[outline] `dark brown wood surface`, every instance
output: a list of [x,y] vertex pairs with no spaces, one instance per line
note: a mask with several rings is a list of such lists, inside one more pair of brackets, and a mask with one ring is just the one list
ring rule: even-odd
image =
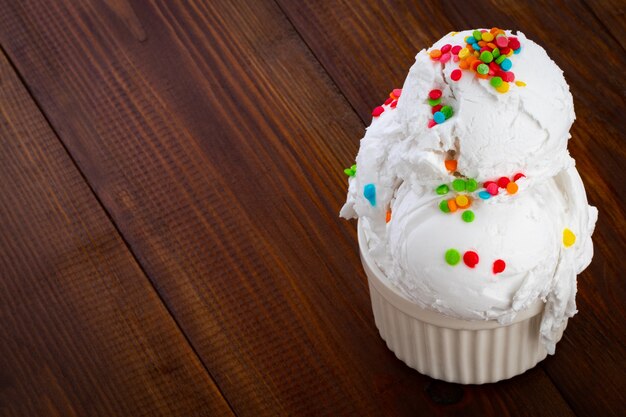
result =
[[[101,0],[0,2],[0,44],[14,68],[3,62],[1,85],[0,220],[1,316],[0,415],[308,415],[623,415],[625,381],[624,274],[625,226],[623,165],[624,49],[612,27],[620,22],[619,8],[577,1],[526,5],[512,2],[436,2],[432,3],[325,1],[308,2],[207,0],[198,2]],[[450,30],[487,25],[519,29],[543,45],[564,71],[574,94],[577,113],[570,150],[588,187],[589,200],[600,209],[593,264],[579,279],[579,313],[571,322],[555,356],[521,376],[496,384],[466,387],[433,381],[404,366],[386,347],[374,326],[366,283],[357,252],[355,225],[337,218],[347,184],[341,170],[352,162],[371,110],[392,87],[400,86],[416,53]]]

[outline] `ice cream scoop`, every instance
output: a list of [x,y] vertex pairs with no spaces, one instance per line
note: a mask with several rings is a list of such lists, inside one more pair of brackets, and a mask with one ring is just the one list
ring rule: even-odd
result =
[[562,72],[539,45],[527,39],[524,34],[494,29],[450,33],[427,50],[419,51],[401,90],[393,90],[388,100],[373,111],[373,120],[361,142],[354,176],[350,176],[347,200],[341,211],[342,217],[360,219],[368,243],[368,253],[392,284],[407,298],[421,307],[466,320],[496,320],[505,325],[539,299],[546,301],[540,332],[547,351],[554,354],[556,333],[566,319],[575,314],[576,275],[589,264],[593,252],[591,238],[598,210],[588,205],[583,184],[567,149],[569,130],[575,118],[572,97]]

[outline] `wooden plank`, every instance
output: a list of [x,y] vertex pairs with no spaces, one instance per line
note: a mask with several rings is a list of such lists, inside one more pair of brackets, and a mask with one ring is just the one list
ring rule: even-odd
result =
[[224,399],[127,248],[100,205],[4,56],[0,54],[0,251],[0,415],[5,416],[201,416],[233,415]]
[[549,415],[572,414],[540,367],[504,384],[463,388],[437,384],[406,367],[384,346],[373,323],[365,279],[357,253],[355,226],[338,218],[347,183],[340,170],[353,159],[364,126],[273,3],[233,1],[139,3],[133,4],[90,2],[55,2],[44,7],[39,2],[25,1],[13,6],[0,5],[0,39],[44,110],[116,222],[238,415],[430,415],[437,413],[483,416],[486,410],[502,415],[518,412]]
[[584,0],[584,2],[600,22],[601,26],[612,35],[614,39],[621,46],[621,50],[612,51],[616,54],[623,54],[626,49],[626,41],[624,38],[624,33],[626,33],[626,3],[619,0],[606,0],[600,1],[588,0]]
[[[621,358],[625,357],[626,334],[623,321],[626,290],[621,281],[626,265],[624,256],[626,222],[624,214],[626,183],[621,175],[626,153],[621,143],[626,125],[619,111],[625,107],[623,97],[624,83],[621,74],[626,63],[620,47],[583,4],[576,2],[545,3],[508,1],[488,2],[438,2],[417,7],[409,2],[378,2],[374,5],[348,1],[320,1],[307,4],[288,0],[279,0],[281,6],[316,56],[364,120],[369,122],[371,108],[378,105],[392,88],[400,87],[417,51],[428,46],[448,31],[491,25],[523,30],[529,38],[541,43],[564,71],[574,96],[577,118],[573,128],[570,149],[587,187],[590,202],[600,209],[600,217],[594,237],[596,254],[592,265],[580,276],[578,302],[580,313],[572,320],[556,355],[544,363],[545,369],[577,413],[585,415],[618,413],[624,401],[626,364]],[[581,66],[581,38],[586,40],[585,50],[589,54]],[[574,33],[566,28],[577,28]]]

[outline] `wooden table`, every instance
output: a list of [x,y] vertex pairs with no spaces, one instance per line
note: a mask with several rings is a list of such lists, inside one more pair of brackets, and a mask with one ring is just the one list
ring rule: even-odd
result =
[[[439,1],[428,4],[388,1],[250,1],[3,0],[0,11],[0,416],[76,416],[483,415],[624,415],[626,336],[625,327],[626,273],[624,147],[625,6],[623,2],[580,0],[526,4],[518,1]],[[372,110],[393,87],[400,87],[417,51],[451,30],[492,25],[521,30],[545,47],[563,69],[574,93],[577,116],[569,148],[586,183],[590,202],[601,210],[594,237],[596,254],[590,267],[579,278],[578,315],[572,320],[555,355],[519,377],[487,386],[461,386],[434,381],[405,366],[386,348],[374,325],[365,277],[357,253],[355,223],[337,218],[347,188],[343,168],[351,164]]]

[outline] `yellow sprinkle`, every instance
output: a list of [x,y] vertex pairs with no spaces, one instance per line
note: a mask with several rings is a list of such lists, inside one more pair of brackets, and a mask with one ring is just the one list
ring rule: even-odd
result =
[[503,94],[509,91],[509,87],[510,87],[508,82],[503,82],[500,86],[496,87],[496,89],[499,93],[503,93]]
[[576,236],[570,229],[566,228],[563,231],[563,243],[565,247],[570,247],[574,244],[576,240]]
[[520,87],[525,87],[526,85],[526,83],[522,81],[515,81],[515,84]]
[[468,207],[470,203],[468,197],[465,195],[458,195],[455,197],[455,201],[458,207],[460,208],[464,208]]
[[458,56],[459,56],[460,59],[464,59],[469,56],[470,51],[469,50],[468,48],[462,48],[459,52]]
[[454,31],[453,32],[452,31],[450,35],[452,36],[454,36],[459,33]]
[[482,40],[487,41],[485,42],[490,42],[494,39],[494,35],[493,34],[489,32],[486,32],[482,34]]
[[510,48],[508,54],[507,52],[507,57],[509,57],[513,55],[514,51],[511,49]]

